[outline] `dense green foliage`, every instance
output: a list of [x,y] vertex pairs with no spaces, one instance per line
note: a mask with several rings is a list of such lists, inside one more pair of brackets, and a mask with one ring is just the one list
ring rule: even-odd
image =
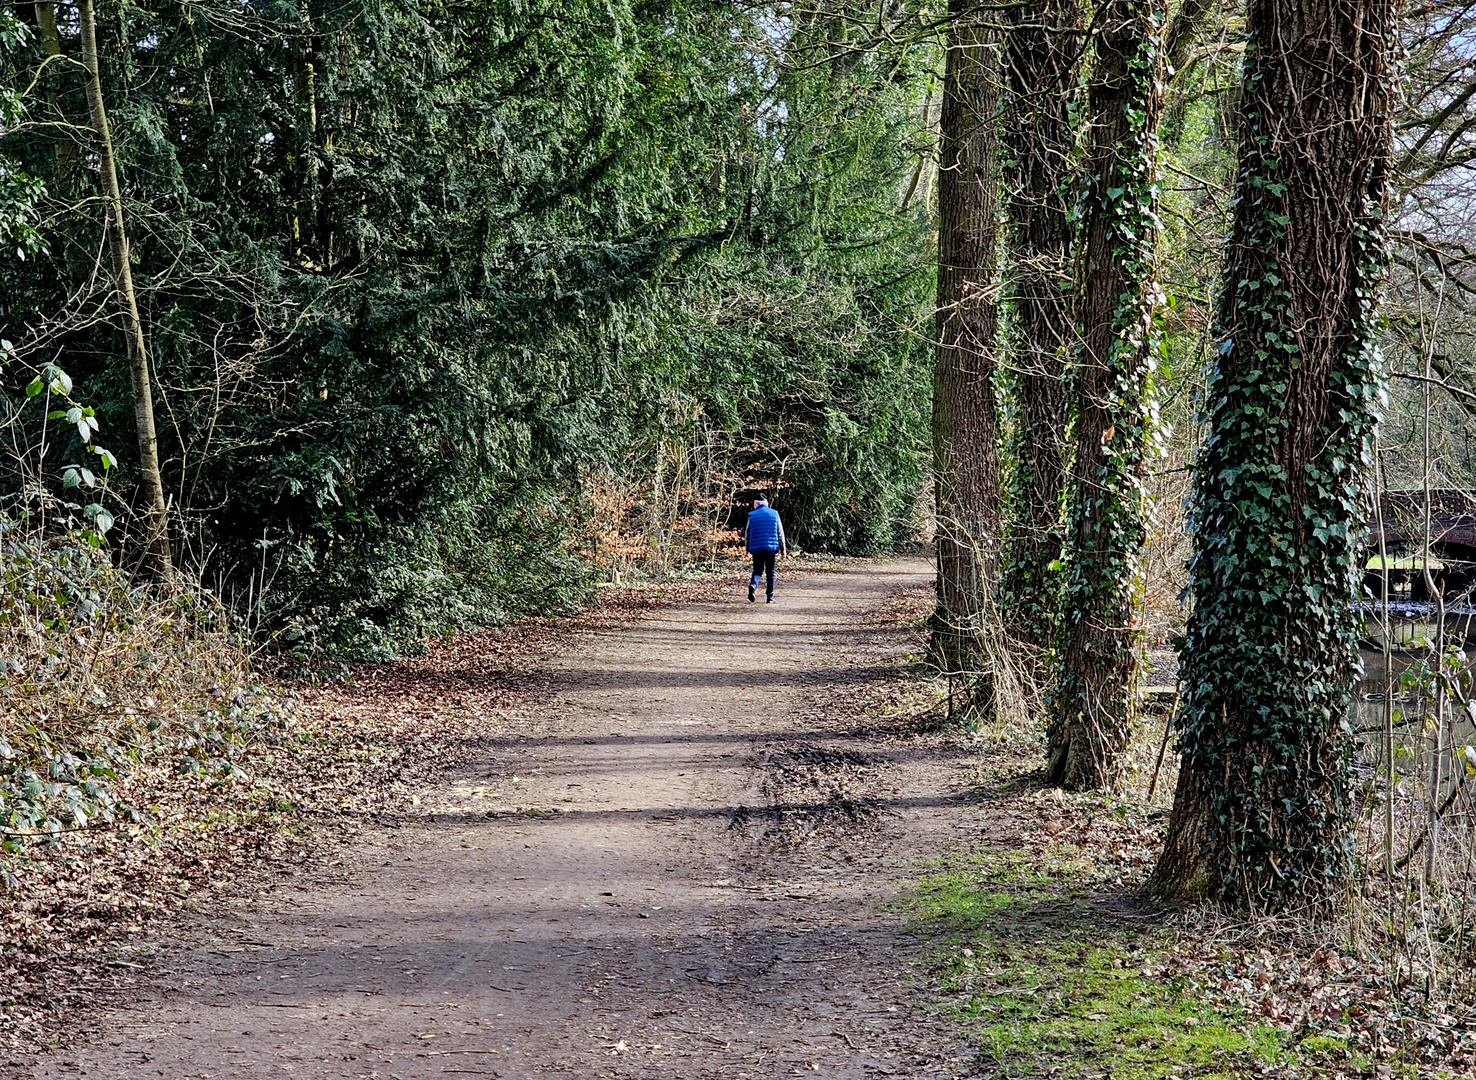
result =
[[[928,50],[824,52],[828,28],[722,0],[448,5],[432,0],[173,5],[126,0],[99,13],[105,84],[123,176],[136,279],[155,363],[164,476],[188,559],[270,625],[321,648],[380,656],[429,632],[577,603],[591,582],[586,481],[598,474],[640,487],[656,445],[698,438],[720,447],[723,483],[774,482],[799,543],[854,551],[889,545],[907,532],[919,477],[924,348],[908,331],[926,311],[931,280],[924,211],[900,203],[915,148]],[[27,364],[56,355],[94,391],[105,431],[128,429],[130,400],[117,332],[98,316],[96,180],[74,126],[86,116],[73,68],[44,59],[76,51],[67,12],[50,40],[38,4],[38,30],[7,80],[20,85],[39,73],[28,125],[8,133],[3,150],[47,183],[50,256],[0,268],[0,322]]]
[[[37,229],[37,205],[44,195],[44,189],[37,180],[19,169],[11,159],[0,153],[0,254],[21,259],[40,250],[45,245]],[[0,81],[0,132],[9,131],[24,120],[25,111],[21,93],[13,86]],[[0,55],[6,55],[20,50],[30,37],[27,27],[10,12],[0,10]]]

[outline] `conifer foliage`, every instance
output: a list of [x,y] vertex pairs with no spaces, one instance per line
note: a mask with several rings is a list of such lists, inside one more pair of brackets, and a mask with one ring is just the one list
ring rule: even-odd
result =
[[[716,499],[751,475],[776,484],[794,540],[804,546],[859,551],[886,547],[910,532],[926,437],[926,345],[906,332],[931,310],[926,211],[898,197],[917,155],[928,48],[877,51],[866,39],[824,55],[856,26],[845,14],[711,0],[659,0],[653,3],[360,0],[276,4],[97,0],[99,103],[111,124],[133,286],[152,366],[162,491],[180,564],[253,606],[253,617],[321,650],[381,657],[429,633],[578,603],[592,584],[588,489],[602,478],[659,492],[655,463],[701,456]],[[131,430],[135,399],[123,357],[137,352],[96,263],[102,219],[75,7],[29,2],[15,8],[30,32],[3,60],[2,85],[31,88],[24,123],[6,121],[0,155],[45,186],[46,254],[0,263],[0,333],[17,348],[12,377],[56,359],[86,387],[106,432]],[[136,542],[159,499],[140,496],[140,459],[126,454],[109,489],[125,546]]]

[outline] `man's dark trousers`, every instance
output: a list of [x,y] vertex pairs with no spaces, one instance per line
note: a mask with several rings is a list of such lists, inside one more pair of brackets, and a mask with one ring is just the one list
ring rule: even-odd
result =
[[766,577],[766,599],[772,600],[774,592],[775,565],[777,552],[769,551],[756,551],[751,553],[753,560],[753,571],[751,579],[750,589],[756,589],[762,577]]

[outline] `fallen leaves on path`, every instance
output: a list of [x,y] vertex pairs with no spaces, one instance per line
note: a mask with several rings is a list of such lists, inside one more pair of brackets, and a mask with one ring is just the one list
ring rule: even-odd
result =
[[288,706],[285,738],[249,747],[238,760],[243,775],[225,782],[153,764],[120,779],[123,796],[151,809],[156,826],[80,833],[35,853],[20,867],[19,886],[0,890],[0,1065],[23,1066],[25,1055],[88,1033],[83,1017],[135,993],[140,981],[166,981],[169,973],[156,968],[162,934],[185,930],[192,913],[218,908],[223,897],[257,897],[323,858],[323,853],[355,836],[365,820],[385,822],[419,811],[417,792],[478,740],[506,735],[506,718],[543,689],[533,673],[539,659],[592,633],[626,624],[664,606],[704,600],[737,588],[734,572],[699,579],[606,590],[598,605],[573,617],[532,619],[438,643],[421,657],[359,669],[341,683],[278,685],[276,693]]

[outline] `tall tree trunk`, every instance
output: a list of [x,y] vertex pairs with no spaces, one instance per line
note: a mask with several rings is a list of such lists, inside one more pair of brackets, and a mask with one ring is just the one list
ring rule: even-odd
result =
[[1014,312],[1013,387],[1017,404],[1013,486],[1019,507],[1005,544],[1003,594],[1007,624],[1016,638],[1043,647],[1053,642],[1058,606],[1057,587],[1063,540],[1063,505],[1067,484],[1068,359],[1071,319],[1071,274],[1069,262],[1072,233],[1066,190],[1075,136],[1069,111],[1077,80],[1081,9],[1076,0],[1044,0],[1039,6],[1014,8],[1006,37],[1005,64],[1009,99],[1005,119],[1009,224],[1008,287]]
[[1182,765],[1166,847],[1150,885],[1159,897],[1209,896],[1256,909],[1332,906],[1346,887],[1352,868],[1348,712],[1356,675],[1356,528],[1362,468],[1369,458],[1379,382],[1374,307],[1384,267],[1383,224],[1397,10],[1394,0],[1249,0],[1235,213],[1218,316],[1220,346],[1207,384],[1208,436],[1196,462],[1192,514],[1196,546],[1190,569],[1194,604],[1181,660],[1185,696],[1179,722]]
[[79,0],[79,17],[87,98],[99,155],[99,169],[106,211],[105,232],[113,264],[134,397],[145,546],[153,573],[162,577],[171,573],[172,563],[167,527],[167,509],[159,466],[148,361],[133,281],[113,144],[104,105],[99,68],[92,0]]
[[[77,144],[70,133],[71,126],[62,84],[72,76],[64,62],[57,63],[63,53],[53,0],[44,0],[32,6],[41,50],[46,58],[47,73],[39,82],[39,95],[44,103],[47,120],[54,126],[46,138],[52,142],[51,170],[46,182],[48,197],[65,204],[81,201],[78,188],[83,172]],[[80,235],[75,215],[63,214],[55,217],[49,228],[53,250],[61,253],[68,275],[73,283],[85,282],[93,271],[95,254],[93,237]]]
[[1155,277],[1157,124],[1163,97],[1161,49],[1162,0],[1106,0],[1097,12],[1091,37],[1096,67],[1089,89],[1090,148],[1087,169],[1077,323],[1079,333],[1073,486],[1067,532],[1067,569],[1061,617],[1060,669],[1053,697],[1049,745],[1049,780],[1076,791],[1114,786],[1135,717],[1140,665],[1141,560],[1148,510],[1141,469],[1157,425],[1151,378],[1160,345],[1155,313],[1160,293]]
[[[70,193],[71,182],[78,166],[77,145],[66,135],[54,138],[52,191]],[[41,48],[49,63],[61,55],[61,41],[52,0],[34,3],[34,12]],[[63,125],[67,122],[63,96],[55,90],[56,75],[53,73],[44,96],[53,121]]]
[[997,275],[999,48],[975,0],[952,0],[942,108],[938,195],[939,215],[939,259],[932,419],[938,572],[932,642],[935,659],[948,671],[976,671],[980,668],[979,631],[996,564],[1000,517],[995,374]]

